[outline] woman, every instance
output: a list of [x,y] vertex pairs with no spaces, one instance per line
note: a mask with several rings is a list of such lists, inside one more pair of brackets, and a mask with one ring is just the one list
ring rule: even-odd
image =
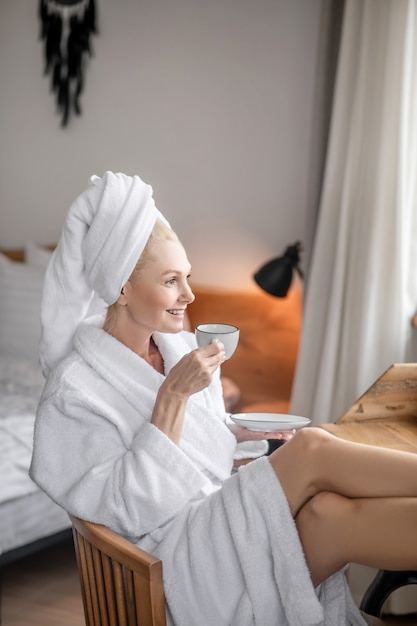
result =
[[[240,442],[265,436],[227,423],[219,375],[224,353],[221,342],[197,349],[193,334],[183,331],[185,310],[194,298],[189,285],[190,265],[183,247],[153,203],[152,189],[138,178],[107,172],[102,179],[95,177],[71,207],[61,237],[46,274],[41,316],[43,328],[40,357],[47,380],[37,414],[31,476],[51,497],[72,515],[109,526],[163,560],[168,623],[182,626],[261,625],[365,624],[349,593],[342,569],[351,561],[386,569],[416,569],[417,481],[417,455],[345,442],[317,428],[305,428],[268,457],[262,456],[231,476],[233,457]],[[109,305],[106,314],[84,319],[95,292]]]

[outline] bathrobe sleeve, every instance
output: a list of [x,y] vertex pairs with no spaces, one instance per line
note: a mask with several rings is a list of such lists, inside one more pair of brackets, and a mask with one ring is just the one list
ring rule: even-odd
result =
[[85,519],[106,525],[126,536],[139,537],[161,526],[173,517],[191,501],[214,488],[209,478],[195,466],[188,456],[161,431],[141,416],[124,397],[91,369],[77,362],[66,366],[65,376],[58,381],[50,378],[45,388],[39,407],[35,426],[34,449],[30,474],[35,481],[49,496],[70,513]]

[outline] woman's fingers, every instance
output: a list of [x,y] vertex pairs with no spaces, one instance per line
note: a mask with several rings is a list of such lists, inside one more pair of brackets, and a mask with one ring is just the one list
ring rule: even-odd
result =
[[282,432],[256,431],[251,430],[243,427],[235,423],[231,424],[227,424],[232,433],[233,432],[238,442],[249,441],[257,441],[266,439],[271,440],[271,439],[278,440],[287,440],[291,439],[294,435],[296,431],[294,430]]
[[186,355],[172,368],[167,377],[166,383],[177,393],[182,393],[185,395],[191,395],[205,388],[210,384],[214,371],[222,364],[225,359],[224,347],[222,343],[218,342],[192,351]]

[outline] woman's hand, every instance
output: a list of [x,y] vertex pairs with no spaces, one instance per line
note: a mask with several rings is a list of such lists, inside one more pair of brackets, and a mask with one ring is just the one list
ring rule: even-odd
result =
[[237,424],[233,423],[234,424],[228,424],[228,426],[231,431],[235,436],[238,443],[246,441],[257,441],[267,439],[287,440],[291,439],[294,435],[296,431],[294,430],[282,432],[256,431],[250,430],[243,427]]
[[175,443],[179,443],[182,431],[186,405],[189,396],[205,388],[210,384],[214,372],[225,359],[224,345],[218,342],[194,350],[183,357],[170,371],[159,389],[152,416],[151,422],[161,430]]
[[210,384],[214,371],[225,361],[225,353],[223,344],[220,341],[194,350],[184,356],[170,371],[161,387],[173,393],[187,397],[205,388]]

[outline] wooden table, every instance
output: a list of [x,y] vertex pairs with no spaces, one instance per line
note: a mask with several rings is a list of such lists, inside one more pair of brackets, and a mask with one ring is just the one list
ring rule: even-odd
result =
[[338,419],[336,423],[325,424],[319,426],[335,435],[348,440],[407,451],[417,452],[417,363],[393,364],[352,406],[347,412]]

